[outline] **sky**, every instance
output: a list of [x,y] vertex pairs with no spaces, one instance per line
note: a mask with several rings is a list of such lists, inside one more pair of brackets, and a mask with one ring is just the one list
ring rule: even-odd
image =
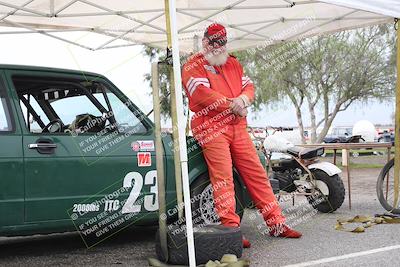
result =
[[[149,59],[142,54],[143,46],[136,46],[96,51],[91,51],[39,34],[18,34],[16,35],[0,35],[0,64],[11,64],[32,65],[89,71],[105,75],[141,109],[146,113],[152,109],[151,89],[149,83],[144,81],[144,75],[150,72],[151,66]],[[392,114],[394,110],[394,99],[390,99],[384,103],[372,102],[365,104],[354,103],[347,111],[339,113],[333,124],[335,126],[351,126],[359,120],[368,120],[375,124],[390,124]],[[267,125],[278,126],[297,126],[295,111],[290,105],[286,106],[282,104],[277,107],[265,109],[259,112],[250,112],[248,119],[250,126],[262,127]],[[94,37],[93,43],[102,44],[102,37]]]

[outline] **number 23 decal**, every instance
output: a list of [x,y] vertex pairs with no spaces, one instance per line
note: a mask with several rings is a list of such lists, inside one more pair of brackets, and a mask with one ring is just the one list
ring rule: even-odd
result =
[[157,173],[155,169],[146,173],[145,178],[138,172],[131,172],[127,173],[124,179],[123,184],[123,188],[132,188],[131,192],[122,209],[122,213],[137,213],[141,211],[142,205],[135,203],[140,195],[143,185],[150,185],[150,193],[153,194],[145,195],[144,198],[143,205],[145,210],[150,211],[155,211],[159,208],[158,204]]

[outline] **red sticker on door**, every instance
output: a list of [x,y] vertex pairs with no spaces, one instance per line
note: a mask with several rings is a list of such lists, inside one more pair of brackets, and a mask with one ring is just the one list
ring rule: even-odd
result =
[[138,152],[137,155],[138,166],[141,167],[146,167],[151,166],[151,153],[149,152]]
[[137,142],[132,142],[131,145],[132,150],[137,152],[138,151],[140,150],[140,144]]

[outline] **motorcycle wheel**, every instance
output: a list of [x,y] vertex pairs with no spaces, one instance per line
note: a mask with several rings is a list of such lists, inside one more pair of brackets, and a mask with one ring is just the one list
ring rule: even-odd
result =
[[[393,206],[394,200],[394,159],[391,159],[384,167],[380,173],[378,177],[376,189],[377,189],[377,196],[381,204],[386,210],[391,212],[393,213],[400,214],[400,205],[394,208]],[[389,183],[387,183],[387,177],[389,177]]]
[[326,213],[331,213],[335,211],[340,208],[344,201],[345,195],[345,190],[343,182],[339,175],[330,176],[322,170],[313,170],[311,171],[315,178],[316,188],[316,193],[312,195],[307,197],[309,203],[316,209],[321,212]]

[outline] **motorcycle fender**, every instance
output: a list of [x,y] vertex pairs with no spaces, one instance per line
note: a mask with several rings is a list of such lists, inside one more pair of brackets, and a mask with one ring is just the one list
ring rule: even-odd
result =
[[327,162],[319,162],[310,165],[307,167],[311,170],[314,169],[318,169],[323,171],[329,175],[329,176],[333,176],[337,174],[341,173],[341,171],[338,167],[331,163]]

